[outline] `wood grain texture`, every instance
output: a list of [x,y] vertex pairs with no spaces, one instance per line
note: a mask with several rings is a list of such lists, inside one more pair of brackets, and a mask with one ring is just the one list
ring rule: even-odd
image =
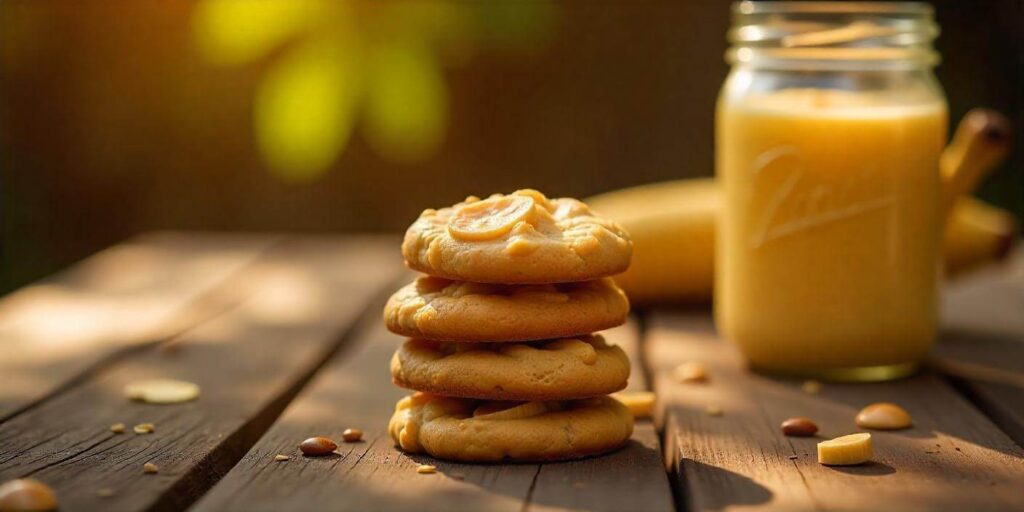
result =
[[44,281],[18,290],[0,299],[0,401],[0,423],[129,350],[164,340],[221,311],[235,300],[231,291],[219,286],[281,238],[268,235],[205,235],[165,232],[144,235],[101,252]]
[[1024,248],[1019,248],[1004,264],[985,269],[948,284],[943,299],[943,333],[934,351],[932,362],[938,371],[952,378],[954,383],[1020,445],[1024,447]]
[[[735,347],[716,338],[710,317],[704,311],[691,313],[660,313],[652,315],[645,347],[645,358],[655,375],[654,384],[664,408],[665,447],[672,463],[673,477],[690,510],[717,510],[740,506],[770,510],[1007,510],[1024,508],[1024,451],[945,382],[931,373],[892,383],[861,385],[826,385],[819,395],[802,392],[799,382],[778,380],[747,372]],[[898,403],[908,410],[916,423],[911,430],[873,433],[876,462],[853,467],[826,467],[816,462],[816,442],[858,431],[853,418],[861,407],[880,400]],[[706,384],[680,384],[671,378],[673,368],[684,361],[701,361],[709,367],[712,379]],[[796,416],[809,416],[821,427],[818,438],[793,438],[782,436],[779,426],[784,419]],[[704,410],[709,404],[722,408],[723,416],[711,416]]]
[[[181,510],[200,496],[249,449],[306,381],[342,343],[344,334],[398,274],[399,260],[394,238],[292,239],[281,243],[233,279],[230,285],[246,298],[239,305],[177,336],[168,349],[140,351],[113,363],[79,385],[0,425],[0,480],[31,475],[55,488],[63,510]],[[169,377],[195,382],[203,388],[198,401],[166,406],[129,402],[122,394],[123,386],[140,378]],[[154,422],[157,432],[147,435],[131,434],[132,424]],[[128,425],[129,434],[112,434],[108,426],[119,421]],[[142,465],[151,461],[161,469],[157,475],[143,474]],[[99,489],[111,489],[115,495],[106,499],[96,495]]]
[[[391,385],[387,362],[402,339],[387,332],[374,314],[372,323],[353,339],[359,343],[335,359],[289,407],[275,425],[219,484],[195,506],[197,511],[244,510],[449,510],[555,510],[568,509],[619,510],[671,510],[671,496],[653,429],[649,423],[640,423],[630,446],[607,456],[556,464],[464,464],[444,462],[426,456],[401,454],[385,431],[396,401],[408,392]],[[337,439],[349,426],[363,429],[365,442],[341,445],[338,456],[326,458],[305,458],[296,451],[297,444],[307,436],[322,435]],[[610,332],[609,338],[634,351],[636,346],[636,328],[631,325]],[[419,464],[435,464],[439,472],[428,476],[415,473]],[[292,459],[281,463],[273,460],[276,453],[290,455]]]

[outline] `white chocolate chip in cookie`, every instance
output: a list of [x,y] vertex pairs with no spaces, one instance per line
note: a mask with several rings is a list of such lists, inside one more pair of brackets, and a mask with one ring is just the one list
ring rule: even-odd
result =
[[516,237],[510,240],[505,249],[508,254],[512,256],[525,256],[530,254],[536,250],[539,246],[537,242],[521,237]]
[[601,243],[593,236],[588,234],[571,241],[571,247],[574,252],[581,256],[585,256],[597,253],[601,247]]
[[598,357],[595,348],[591,343],[587,343],[578,339],[563,339],[549,343],[546,348],[550,349],[567,351],[574,354],[579,357],[582,362],[587,365],[592,365],[596,363]]

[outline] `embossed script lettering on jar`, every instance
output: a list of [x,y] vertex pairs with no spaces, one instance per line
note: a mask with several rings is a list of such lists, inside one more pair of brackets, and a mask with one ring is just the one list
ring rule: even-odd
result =
[[755,159],[752,172],[755,194],[770,198],[764,210],[755,213],[754,228],[750,237],[750,248],[755,249],[773,241],[800,233],[805,230],[844,220],[895,205],[895,196],[886,188],[886,182],[876,162],[867,163],[838,182],[831,183],[815,179],[814,175],[806,171],[807,165],[794,145],[777,146],[762,153]]

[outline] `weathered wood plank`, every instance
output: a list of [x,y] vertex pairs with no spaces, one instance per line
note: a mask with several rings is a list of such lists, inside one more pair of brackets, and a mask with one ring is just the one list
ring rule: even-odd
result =
[[934,352],[933,365],[942,373],[952,377],[962,390],[1020,445],[1024,447],[1024,248],[1020,248],[1005,264],[992,267],[949,283],[943,298],[944,332]]
[[200,235],[165,232],[144,235],[101,252],[43,282],[22,288],[0,299],[0,348],[4,355],[0,360],[0,422],[53,393],[127,349],[166,339],[224,308],[232,299],[230,290],[213,291],[281,237],[260,235]]
[[[248,298],[236,307],[185,332],[172,341],[174,350],[142,350],[116,362],[79,384],[0,426],[0,480],[31,475],[55,487],[63,510],[180,510],[198,498],[248,450],[306,381],[340,345],[344,334],[399,273],[396,239],[390,238],[289,239],[244,269],[230,284]],[[204,389],[198,401],[170,406],[131,403],[122,396],[123,385],[138,379],[155,377],[177,378],[198,383]],[[156,424],[155,434],[137,435],[130,433],[131,425],[145,422]],[[112,434],[108,427],[117,422],[128,424],[129,434]],[[143,463],[155,462],[161,470],[157,475],[142,474]],[[99,498],[98,489],[113,489],[113,497]]]
[[[359,345],[336,358],[290,406],[274,426],[229,474],[195,507],[197,511],[313,509],[325,511],[344,510],[508,510],[586,508],[598,510],[667,510],[672,507],[670,492],[662,466],[655,433],[649,424],[639,424],[633,442],[626,448],[608,456],[557,464],[516,464],[480,465],[449,463],[424,456],[409,456],[396,451],[386,429],[396,401],[407,393],[391,385],[387,362],[401,339],[387,332],[375,314],[371,323],[358,337]],[[340,456],[326,459],[301,457],[295,448],[302,439],[319,434],[337,439],[348,426],[364,430],[366,442],[341,445]],[[633,325],[611,332],[610,337],[628,348],[635,347],[636,337]],[[432,475],[416,474],[418,464],[435,464],[440,472]],[[273,456],[279,453],[293,456],[288,462],[274,462]]]
[[[665,409],[664,422],[666,448],[673,464],[673,477],[692,510],[717,510],[733,506],[787,510],[1004,510],[1024,508],[1024,451],[940,378],[928,373],[903,381],[866,385],[826,385],[819,395],[801,392],[800,383],[773,379],[747,372],[735,347],[718,339],[706,312],[653,314],[645,347],[646,360],[655,376],[655,388]],[[894,401],[909,410],[916,425],[907,431],[873,432],[877,462],[860,466],[841,468],[822,466],[815,461],[817,441],[858,431],[853,418],[861,407],[877,401]],[[673,368],[684,361],[701,361],[709,367],[712,377],[707,384],[680,384],[671,378]],[[818,438],[786,438],[779,430],[780,421],[793,416],[810,416],[821,428]],[[710,416],[704,409],[711,404],[724,410],[723,416]]]

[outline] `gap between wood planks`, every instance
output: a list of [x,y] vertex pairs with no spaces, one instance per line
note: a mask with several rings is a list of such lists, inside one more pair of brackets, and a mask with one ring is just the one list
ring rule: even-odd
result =
[[[370,303],[381,301],[399,268],[393,238],[348,237],[331,240],[294,239],[263,256],[232,285],[248,292],[239,306],[194,327],[172,341],[179,348],[170,354],[155,350],[136,352],[0,426],[0,479],[32,474],[55,487],[63,505],[70,508],[181,509],[195,500],[244,454],[312,375],[343,346],[355,323]],[[200,401],[166,407],[127,403],[119,389],[130,380],[164,374],[198,382],[205,386]],[[312,285],[320,302],[319,317],[289,316],[289,300],[302,300],[287,283]],[[109,434],[108,425],[120,421],[130,425],[145,421],[157,422],[157,433],[143,436]],[[159,475],[142,475],[141,464],[152,459],[162,468]],[[117,495],[104,500],[95,495],[98,488],[115,488]]]

